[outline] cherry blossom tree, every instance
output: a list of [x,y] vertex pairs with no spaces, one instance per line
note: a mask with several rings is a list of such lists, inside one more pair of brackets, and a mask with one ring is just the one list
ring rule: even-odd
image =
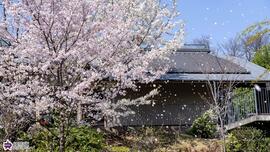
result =
[[[112,117],[124,116],[133,113],[127,106],[133,104],[147,104],[144,97],[134,100],[115,100],[119,96],[125,96],[125,89],[138,89],[135,83],[150,83],[166,72],[168,68],[168,55],[183,44],[183,23],[176,21],[179,15],[176,9],[176,2],[163,2],[156,0],[123,0],[119,1],[109,0],[22,0],[16,1],[4,0],[5,16],[0,25],[0,37],[11,43],[11,47],[1,49],[0,73],[1,81],[0,97],[1,107],[18,116],[18,118],[38,120],[41,113],[52,111],[57,111],[60,118],[60,151],[64,151],[65,136],[63,132],[67,131],[70,123],[69,118],[73,117],[76,111],[80,111],[81,105],[88,105],[87,112],[95,118],[108,116]],[[149,96],[156,94],[155,89]]]

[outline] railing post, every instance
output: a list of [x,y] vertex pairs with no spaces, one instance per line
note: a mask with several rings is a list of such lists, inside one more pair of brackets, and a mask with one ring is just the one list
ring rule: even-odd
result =
[[258,114],[258,110],[257,99],[256,90],[257,89],[253,88],[254,96],[255,110],[257,116]]

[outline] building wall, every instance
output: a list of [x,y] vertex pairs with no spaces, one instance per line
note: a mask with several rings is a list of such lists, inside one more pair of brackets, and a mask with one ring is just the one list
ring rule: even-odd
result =
[[142,96],[156,87],[160,87],[160,93],[153,98],[152,104],[148,105],[133,106],[132,108],[136,114],[125,117],[120,118],[120,124],[124,126],[132,126],[155,125],[191,125],[195,118],[199,116],[209,108],[209,97],[207,89],[206,84],[200,83],[161,83],[155,84],[153,88],[153,84],[149,85],[141,85],[140,91],[136,92],[130,90],[124,98],[134,98]]

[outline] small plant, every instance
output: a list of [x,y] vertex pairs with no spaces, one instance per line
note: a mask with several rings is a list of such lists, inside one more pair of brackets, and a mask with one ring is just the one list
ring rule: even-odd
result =
[[214,112],[211,110],[209,110],[206,112],[201,116],[196,119],[193,123],[190,130],[189,129],[189,133],[197,137],[204,138],[213,138],[215,135],[217,131],[217,127],[215,122],[214,119]]
[[226,141],[226,150],[229,152],[244,152],[248,151],[253,152],[253,151],[264,152],[268,152],[269,150],[270,142],[269,138],[265,138],[265,137],[262,131],[258,129],[246,127],[244,128],[242,128],[234,130],[231,133],[230,132]]

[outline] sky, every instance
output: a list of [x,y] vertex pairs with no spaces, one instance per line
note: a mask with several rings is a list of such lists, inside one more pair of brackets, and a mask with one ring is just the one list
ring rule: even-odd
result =
[[210,36],[211,40],[213,46],[217,46],[218,43],[222,43],[231,38],[242,31],[250,25],[255,23],[266,19],[270,19],[270,0],[178,0],[178,9],[181,14],[180,17],[185,23],[186,43],[190,43],[194,39],[198,38],[202,36]]
[[179,0],[178,7],[179,12],[181,13],[180,18],[185,22],[186,43],[190,42],[194,39],[201,37],[202,35],[206,36],[210,36],[213,47],[220,43],[222,43],[231,38],[242,31],[250,25],[263,20],[270,18],[270,0]]

